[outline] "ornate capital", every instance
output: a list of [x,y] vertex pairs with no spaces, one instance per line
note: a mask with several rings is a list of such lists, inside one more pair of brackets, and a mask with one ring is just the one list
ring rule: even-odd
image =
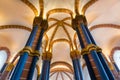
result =
[[97,53],[98,52],[102,52],[102,49],[100,47],[96,46]]
[[14,65],[13,63],[9,63],[6,69],[6,71],[11,71],[13,69]]
[[26,46],[25,49],[24,47],[22,51],[20,51],[21,55],[23,55],[25,51],[26,52],[27,52],[29,56],[34,56],[32,57],[36,56],[39,57],[40,55],[39,51],[35,50],[34,50],[30,47]]
[[42,20],[42,17],[35,17],[33,22],[33,26],[40,26],[42,22],[43,18]]
[[73,59],[79,59],[80,57],[80,52],[78,50],[74,50],[70,52],[70,57]]
[[81,53],[82,55],[89,54],[92,50],[96,50],[98,52],[102,52],[102,49],[97,46],[93,44],[91,44],[87,45],[84,49],[82,49]]
[[78,25],[80,25],[82,22],[86,27],[87,25],[87,21],[85,16],[83,15],[76,15],[75,19],[72,20],[72,26],[74,30]]
[[75,19],[77,23],[77,24],[84,23],[82,24],[87,25],[87,21],[85,16],[83,15],[76,15]]
[[39,28],[44,28],[42,29],[47,30],[48,26],[48,21],[47,20],[43,20],[43,18],[41,17],[35,17],[33,22],[33,26],[39,26]]
[[47,51],[48,52],[43,53],[42,55],[42,59],[45,60],[51,60],[52,58],[52,53]]

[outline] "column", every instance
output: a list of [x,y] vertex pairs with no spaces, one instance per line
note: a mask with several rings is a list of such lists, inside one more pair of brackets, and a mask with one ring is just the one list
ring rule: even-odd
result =
[[[109,68],[107,63],[106,60],[105,60],[103,55],[102,54],[102,49],[97,46],[96,46],[97,48],[97,54],[106,72],[110,80],[114,80],[114,77],[111,71],[110,72],[110,68]],[[83,16],[84,20],[85,25],[84,23],[85,28],[84,26],[86,32],[87,32],[88,35],[92,43],[92,44],[96,45],[96,44],[96,43],[89,30],[87,26],[87,22],[85,16]]]
[[84,55],[86,54],[88,56],[89,53],[93,59],[93,61],[94,61],[100,75],[102,80],[109,80],[109,79],[102,64],[97,54],[96,50],[96,46],[92,44],[92,43],[88,35],[85,30],[84,25],[83,17],[80,15],[76,15],[75,19],[76,21],[76,28],[75,26],[77,33],[81,33],[79,34],[85,38],[82,40],[85,40],[85,46],[82,51],[81,54]]
[[70,55],[73,63],[74,71],[75,80],[84,80],[82,72],[82,68],[80,62],[79,58],[80,60],[80,52],[76,50],[73,51],[71,51]]
[[[77,26],[76,21],[74,18],[72,21],[72,26],[75,31],[76,29],[76,32],[78,36],[79,41],[82,49],[86,47],[84,46],[87,45],[86,41],[82,32],[80,33]],[[84,54],[86,55],[83,55],[83,57],[86,63],[88,70],[91,80],[96,80],[96,77],[94,72],[89,58],[88,55]]]
[[[47,30],[48,24],[49,23],[45,20],[43,20],[40,26],[41,26],[41,33],[40,31],[39,36],[37,42],[36,41],[37,45],[35,47],[35,52],[32,54],[38,53],[39,55],[39,52],[42,41],[44,31]],[[28,78],[26,79],[31,80],[32,80],[34,72],[36,65],[37,62],[39,58],[39,56],[34,56],[32,62],[32,63],[30,67],[29,73],[28,74]]]
[[52,53],[50,52],[46,52],[42,54],[43,63],[42,66],[42,71],[40,77],[40,79],[38,80],[49,80],[50,67],[50,63],[52,58]]
[[19,80],[22,73],[24,69],[24,67],[29,56],[33,55],[34,51],[33,47],[34,45],[34,41],[37,34],[37,32],[40,32],[38,30],[40,29],[40,25],[43,19],[40,17],[35,17],[33,24],[33,29],[27,42],[25,46],[25,48],[23,48],[22,52],[21,50],[21,55],[16,66],[12,76],[11,79],[12,80]]

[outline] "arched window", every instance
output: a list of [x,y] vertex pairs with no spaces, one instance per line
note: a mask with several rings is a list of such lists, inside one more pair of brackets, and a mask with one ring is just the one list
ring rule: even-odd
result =
[[120,70],[120,47],[116,47],[112,49],[112,55],[111,53],[112,61],[113,63],[114,61],[114,65],[117,71],[119,72]]
[[8,58],[10,55],[9,56],[10,53],[8,49],[9,48],[4,47],[0,47],[0,71],[1,73],[4,69],[6,61],[7,63]]
[[7,59],[7,55],[6,51],[2,50],[0,50],[0,72],[5,63]]
[[116,67],[118,70],[119,72],[120,70],[120,50],[115,50],[113,56],[114,61],[116,65]]

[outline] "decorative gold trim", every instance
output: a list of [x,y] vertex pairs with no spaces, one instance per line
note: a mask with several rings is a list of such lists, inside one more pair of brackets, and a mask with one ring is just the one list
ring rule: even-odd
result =
[[85,15],[86,10],[93,4],[97,1],[99,0],[90,0],[89,2],[84,5],[82,9],[82,13],[80,14]]
[[45,38],[46,42],[44,49],[44,52],[47,50],[48,42],[49,39],[46,33],[44,33]]
[[100,48],[93,44],[88,44],[83,50],[82,48],[81,55],[89,54],[92,50],[101,51],[101,48]]
[[47,16],[47,20],[49,16],[50,15],[54,13],[60,12],[69,14],[71,17],[72,19],[73,17],[73,12],[71,10],[63,8],[55,8],[57,9],[53,9],[49,11],[48,10]]
[[63,28],[68,37],[69,40],[71,45],[71,50],[75,49],[73,47],[72,40],[67,30],[63,24]]
[[40,17],[43,17],[44,11],[44,1],[43,0],[39,0],[40,13]]
[[40,68],[37,63],[36,67],[38,76],[40,75]]
[[71,20],[71,17],[67,17],[62,20],[60,20],[54,18],[50,18],[48,19],[49,23],[51,21],[55,21],[57,22],[49,26],[46,32],[49,31],[49,30],[57,25],[59,21],[61,21],[63,24],[68,26],[71,27],[71,25],[63,21],[70,20]]
[[80,0],[75,0],[75,11],[76,15],[79,15],[79,4]]
[[59,20],[55,18],[50,18],[48,19],[49,23],[51,21],[58,21],[56,22],[62,21],[63,22],[67,20],[71,20],[73,18],[69,17],[67,17],[61,20]]
[[97,24],[99,25],[95,25],[91,27],[90,28],[89,30],[91,31],[96,29],[99,28],[111,28],[120,29],[120,25],[112,24]]
[[78,50],[76,39],[77,35],[77,33],[75,33],[74,36],[73,40],[75,49]]
[[70,71],[72,70],[70,70],[65,68],[53,68],[55,69],[51,69],[50,72],[50,73],[55,72],[68,72],[72,74],[74,73]]
[[56,22],[61,21],[55,18],[50,18],[48,19],[49,23],[51,21],[58,21]]
[[36,8],[32,3],[27,0],[20,0],[27,5],[31,10],[32,8],[33,13],[34,11],[35,16],[36,16],[40,15],[38,14],[38,10]]
[[6,71],[10,71],[9,72],[13,69],[14,65],[15,64],[9,63],[7,67],[6,66]]
[[23,55],[25,51],[26,52],[27,52],[29,56],[35,56],[39,57],[40,55],[39,51],[35,50],[34,51],[31,47],[27,46],[26,47],[25,46],[21,52],[20,50],[20,54]]
[[73,68],[69,63],[62,61],[58,61],[53,63],[50,65],[51,70],[53,67],[53,70],[55,66],[59,65],[63,65],[69,68],[72,73],[74,72],[73,69]]
[[73,59],[79,59],[80,57],[80,52],[78,50],[74,50],[70,52],[70,57]]
[[38,50],[36,50],[31,54],[29,55],[34,56],[40,57],[40,54]]
[[0,30],[3,29],[13,29],[11,28],[15,29],[13,28],[17,29],[21,29],[31,32],[32,30],[32,29],[25,26],[17,25],[2,25],[0,26]]
[[102,51],[102,49],[100,47],[96,46],[96,51],[101,53]]
[[52,36],[50,40],[50,43],[52,41],[57,31],[59,26],[57,25],[52,34]]
[[[71,43],[71,47],[73,50],[72,41],[72,39],[71,39],[69,34],[64,25],[65,23],[67,25],[67,23],[63,21],[70,20],[72,18],[69,17],[64,18],[63,20],[59,20],[54,18],[49,18],[48,21],[58,21],[52,25],[48,28],[46,32],[50,30],[48,29],[50,29],[56,25],[57,25],[52,34],[52,36],[49,42],[50,42],[50,44],[53,39],[57,30],[59,26],[62,26],[64,30],[68,37],[68,38],[71,42],[70,45]],[[49,52],[50,50],[50,45],[49,47]],[[68,25],[69,26],[71,27],[71,25]]]
[[57,39],[55,40],[50,42],[50,49],[52,49],[53,44],[57,42],[67,42],[70,46],[71,49],[71,42],[69,40],[65,39]]
[[42,59],[45,60],[49,60],[49,62],[52,58],[52,53],[47,51],[46,52],[42,54]]

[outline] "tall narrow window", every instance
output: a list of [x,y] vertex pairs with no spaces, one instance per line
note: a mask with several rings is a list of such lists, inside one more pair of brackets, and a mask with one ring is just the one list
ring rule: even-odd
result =
[[113,57],[117,70],[120,71],[120,50],[115,50],[113,56]]
[[0,72],[2,68],[7,60],[7,52],[4,50],[0,50]]

